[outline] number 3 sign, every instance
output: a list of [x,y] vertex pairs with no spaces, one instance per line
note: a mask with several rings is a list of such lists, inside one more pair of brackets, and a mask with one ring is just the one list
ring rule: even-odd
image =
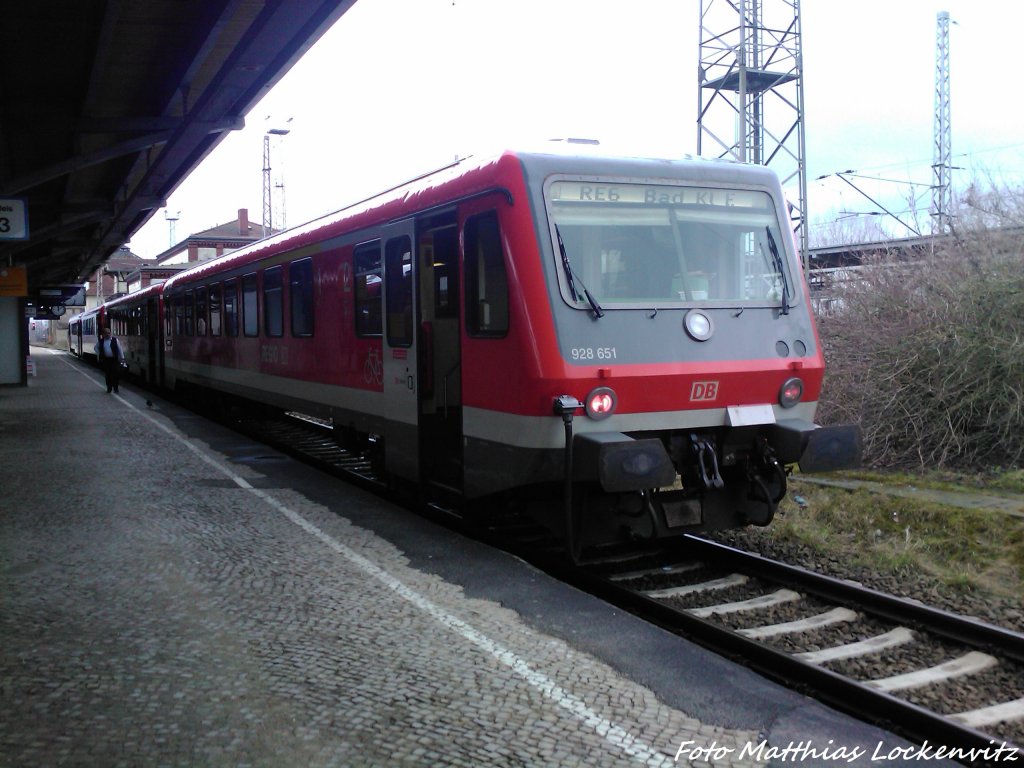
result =
[[28,240],[28,226],[26,202],[22,199],[0,199],[0,240]]

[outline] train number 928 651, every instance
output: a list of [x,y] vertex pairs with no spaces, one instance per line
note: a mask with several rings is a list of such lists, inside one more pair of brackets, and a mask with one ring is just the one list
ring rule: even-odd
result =
[[594,360],[613,360],[617,358],[616,347],[573,347],[571,350],[571,359],[575,361]]

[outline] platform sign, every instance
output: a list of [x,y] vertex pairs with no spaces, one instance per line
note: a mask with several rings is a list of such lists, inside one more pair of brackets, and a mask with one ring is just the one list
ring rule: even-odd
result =
[[28,295],[27,270],[22,266],[10,266],[6,267],[0,267],[0,296],[13,296],[22,297]]
[[29,236],[28,218],[26,200],[17,198],[0,198],[0,240],[26,240]]

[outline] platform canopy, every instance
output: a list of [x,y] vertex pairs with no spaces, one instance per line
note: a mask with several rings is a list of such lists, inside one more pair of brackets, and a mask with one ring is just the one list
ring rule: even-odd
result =
[[10,0],[0,13],[0,59],[3,87],[0,91],[0,266],[25,268],[30,300],[48,286],[81,283],[158,210],[172,192],[229,131],[243,128],[245,115],[323,33],[355,3],[351,0]]

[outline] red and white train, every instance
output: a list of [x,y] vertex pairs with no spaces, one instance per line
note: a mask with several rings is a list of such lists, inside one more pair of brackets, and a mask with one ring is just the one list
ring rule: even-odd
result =
[[786,489],[786,466],[800,462],[803,471],[847,467],[859,461],[860,439],[856,427],[818,427],[813,422],[824,371],[823,356],[779,181],[764,167],[701,159],[657,160],[572,154],[557,149],[464,160],[346,209],[181,272],[163,284],[108,302],[101,310],[125,345],[132,372],[161,387],[208,389],[331,421],[342,445],[373,448],[379,468],[391,483],[473,500],[522,498],[557,522],[576,519],[586,541],[614,539],[623,532],[651,537],[769,522]]
[[80,313],[70,318],[68,324],[68,342],[69,350],[77,356],[85,358],[95,357],[95,346],[98,340],[100,332],[104,324],[104,305]]

